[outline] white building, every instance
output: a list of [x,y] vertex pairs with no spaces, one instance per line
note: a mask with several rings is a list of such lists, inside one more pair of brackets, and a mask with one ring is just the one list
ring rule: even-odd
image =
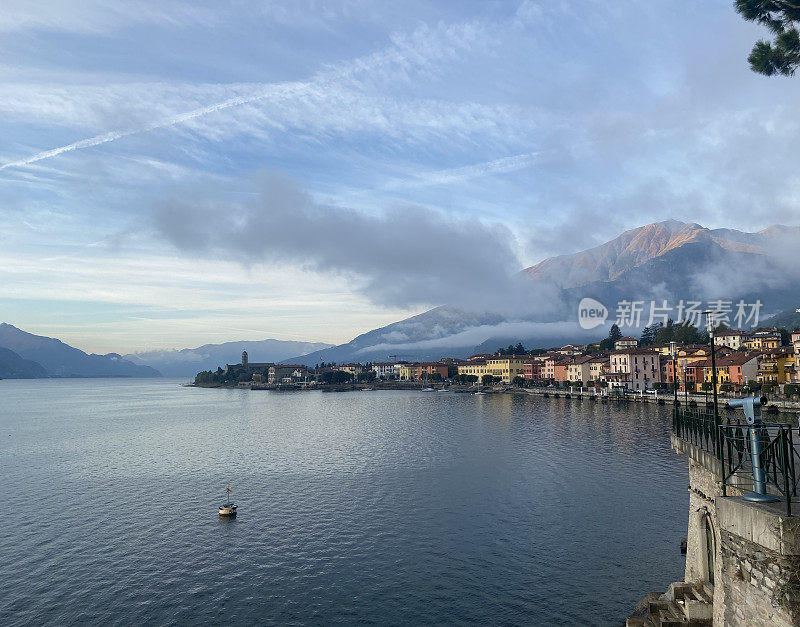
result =
[[629,348],[638,348],[638,341],[635,337],[626,336],[622,337],[615,341],[614,346],[615,350],[621,350]]
[[388,379],[392,378],[395,373],[395,367],[400,365],[392,362],[379,362],[372,364],[371,369],[376,372],[377,378],[381,378]]
[[724,346],[734,350],[738,350],[744,346],[744,342],[750,339],[751,336],[739,330],[727,330],[714,333],[714,342],[715,346]]

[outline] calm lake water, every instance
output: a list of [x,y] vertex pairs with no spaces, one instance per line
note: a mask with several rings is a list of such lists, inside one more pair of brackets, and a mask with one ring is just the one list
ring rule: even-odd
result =
[[[633,405],[626,409],[563,399],[412,392],[288,393],[184,388],[175,380],[43,380],[0,382],[0,465],[6,513],[0,540],[0,625],[134,624],[452,624],[619,625],[648,590],[661,591],[684,574],[678,541],[685,535],[688,509],[686,461],[669,450],[669,416],[664,407]],[[216,515],[228,481],[240,506],[239,518],[227,522]]]

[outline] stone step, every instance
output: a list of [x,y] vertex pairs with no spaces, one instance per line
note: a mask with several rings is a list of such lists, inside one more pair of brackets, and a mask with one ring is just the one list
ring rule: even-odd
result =
[[650,601],[649,607],[650,619],[656,627],[685,627],[689,622],[681,606],[674,601],[659,601]]

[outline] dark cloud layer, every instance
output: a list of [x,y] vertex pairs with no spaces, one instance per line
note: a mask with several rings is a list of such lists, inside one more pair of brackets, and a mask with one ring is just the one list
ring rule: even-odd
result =
[[261,176],[256,182],[257,191],[249,201],[234,203],[198,194],[181,195],[155,206],[154,219],[157,231],[177,248],[187,252],[216,255],[248,264],[263,261],[284,265],[300,266],[310,270],[359,276],[361,291],[375,303],[401,307],[448,304],[473,310],[487,310],[509,313],[529,313],[533,309],[544,311],[556,304],[529,300],[531,285],[517,276],[522,264],[514,251],[514,237],[506,227],[465,218],[453,218],[416,206],[393,207],[378,215],[369,215],[358,211],[320,205],[289,179],[270,174]]

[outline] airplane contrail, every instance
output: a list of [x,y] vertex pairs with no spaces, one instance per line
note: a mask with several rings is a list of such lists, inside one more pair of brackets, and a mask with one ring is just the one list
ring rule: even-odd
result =
[[536,157],[542,155],[541,151],[527,153],[501,158],[495,160],[452,169],[440,170],[424,173],[417,176],[416,180],[392,182],[384,186],[384,189],[398,189],[451,183],[483,176],[513,172],[530,166]]
[[309,82],[298,82],[294,83],[286,83],[278,85],[254,95],[234,97],[218,103],[199,108],[136,128],[123,131],[114,131],[102,134],[53,149],[37,153],[29,157],[0,165],[0,170],[27,165],[56,156],[63,153],[106,143],[132,135],[174,125],[218,111],[252,102],[269,97],[284,98],[294,97],[310,90],[313,84]]
[[[414,55],[404,55],[403,45],[395,42],[394,46],[376,52],[344,63],[337,67],[333,67],[316,74],[310,80],[275,84],[270,85],[268,89],[254,95],[234,97],[215,104],[199,108],[136,128],[122,131],[114,131],[98,135],[49,150],[37,153],[29,157],[0,165],[0,171],[10,168],[24,166],[68,152],[107,143],[132,135],[174,125],[218,111],[272,97],[281,98],[295,97],[331,83],[377,67],[381,67],[393,63],[408,63],[421,64],[425,62],[416,49]],[[453,37],[452,33],[444,32],[445,39]],[[445,54],[441,50],[432,56]],[[469,32],[469,28],[465,26],[461,29]],[[442,49],[446,52],[450,48],[446,46]],[[447,41],[451,45],[459,42]]]

